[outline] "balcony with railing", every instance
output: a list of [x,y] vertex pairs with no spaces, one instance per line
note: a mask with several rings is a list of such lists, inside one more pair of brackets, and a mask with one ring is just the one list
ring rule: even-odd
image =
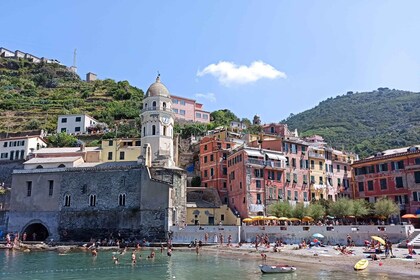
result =
[[269,160],[267,161],[260,159],[262,160],[257,159],[253,159],[249,158],[246,162],[248,164],[262,166],[266,166],[264,167],[271,168],[284,169],[285,167],[285,166],[284,162],[280,161]]
[[313,152],[310,152],[308,153],[309,157],[322,159],[326,159],[325,158],[324,154],[321,154]]

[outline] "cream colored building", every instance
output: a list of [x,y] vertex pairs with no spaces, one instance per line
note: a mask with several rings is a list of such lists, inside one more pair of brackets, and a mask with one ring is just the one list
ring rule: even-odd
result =
[[0,161],[13,160],[22,160],[26,159],[28,155],[35,152],[42,148],[48,146],[44,139],[39,136],[24,136],[22,137],[12,137],[0,139]]
[[137,161],[140,155],[141,151],[141,142],[139,138],[129,138],[123,139],[120,138],[116,139],[102,140],[102,144],[101,161],[104,162],[109,162],[114,161],[118,162],[123,161]]
[[228,225],[233,225],[237,226],[240,225],[240,218],[234,215],[230,208],[226,205],[222,205],[218,207],[213,204],[209,202],[203,201],[197,201],[193,202],[187,202],[187,217],[186,224],[193,225],[221,225],[219,224]]

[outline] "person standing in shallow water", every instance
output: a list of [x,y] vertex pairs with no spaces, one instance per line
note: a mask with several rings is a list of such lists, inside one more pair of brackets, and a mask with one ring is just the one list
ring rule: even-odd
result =
[[133,250],[131,256],[132,264],[136,264],[136,257],[135,250]]

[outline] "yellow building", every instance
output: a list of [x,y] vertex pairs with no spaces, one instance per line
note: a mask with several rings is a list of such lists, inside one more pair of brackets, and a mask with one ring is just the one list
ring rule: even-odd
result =
[[101,160],[104,162],[116,162],[127,161],[136,161],[140,155],[141,151],[141,145],[140,138],[119,138],[115,139],[102,140],[102,147]]
[[308,154],[310,169],[310,183],[311,199],[328,199],[328,192],[326,179],[325,164],[325,151],[323,147],[311,146],[310,145]]
[[226,205],[222,205],[218,207],[211,203],[206,201],[200,200],[201,201],[187,202],[187,217],[186,224],[193,225],[236,225],[234,226],[240,225],[240,218],[234,215],[230,208]]

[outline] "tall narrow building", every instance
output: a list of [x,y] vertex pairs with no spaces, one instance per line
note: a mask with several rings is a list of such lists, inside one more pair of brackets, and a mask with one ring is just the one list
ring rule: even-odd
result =
[[160,75],[158,75],[155,83],[151,84],[146,93],[146,95],[143,101],[143,108],[140,115],[142,128],[141,135],[142,151],[141,156],[146,166],[154,165],[153,166],[171,167],[175,166],[174,161],[173,133],[174,121],[174,114],[172,110],[172,103],[169,91],[164,84],[161,83],[160,79]]

